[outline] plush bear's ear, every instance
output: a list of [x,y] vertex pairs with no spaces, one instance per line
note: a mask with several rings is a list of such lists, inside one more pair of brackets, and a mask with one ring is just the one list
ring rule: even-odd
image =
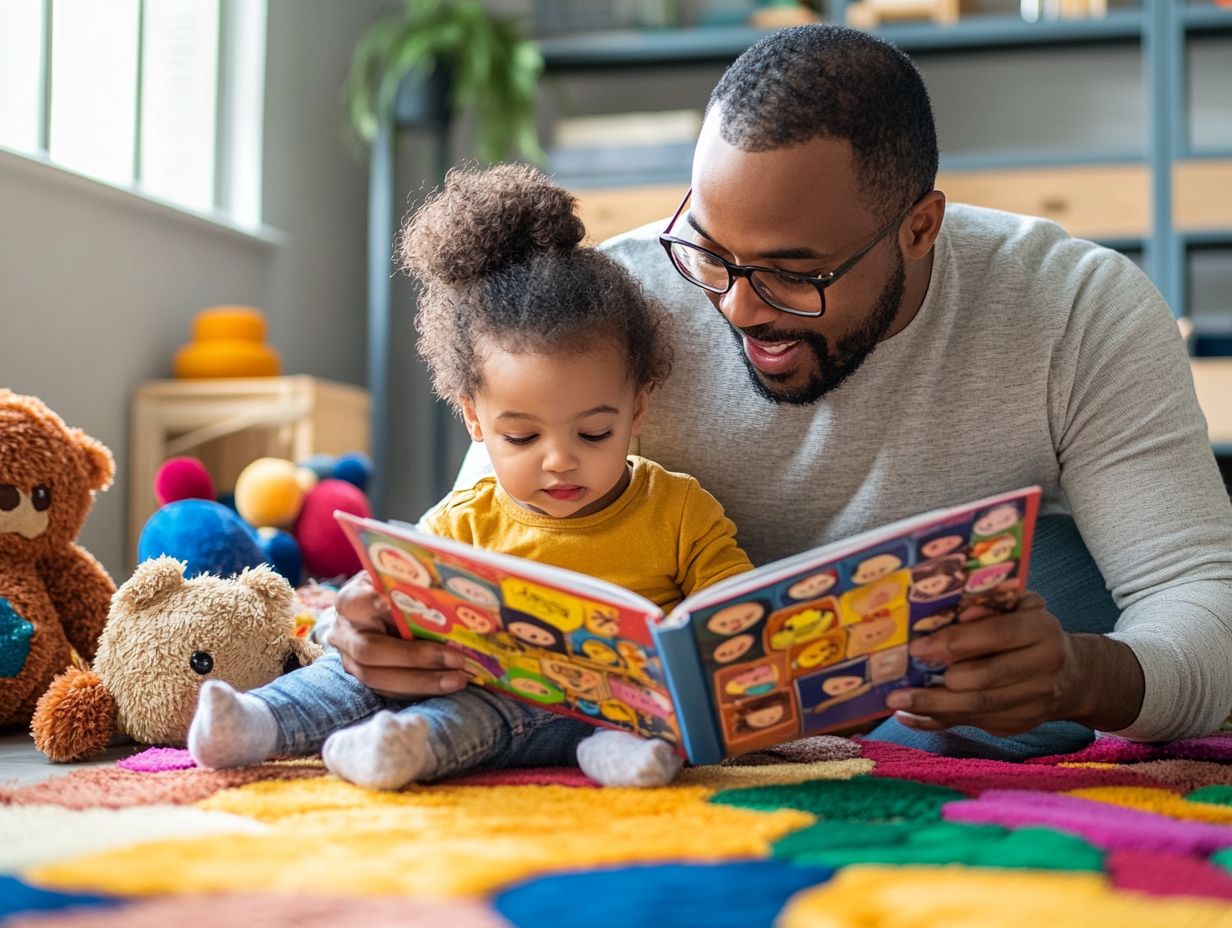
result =
[[133,575],[115,592],[113,604],[130,612],[146,609],[178,588],[185,582],[183,576],[186,563],[164,555],[140,563]]
[[69,429],[70,434],[75,444],[82,453],[90,489],[102,491],[110,487],[115,473],[114,459],[109,449],[99,441],[87,435],[81,429]]
[[38,701],[31,725],[35,746],[54,762],[67,762],[82,759],[100,753],[106,749],[116,728],[117,708],[114,698],[104,686],[97,674],[77,668],[71,668],[54,679],[48,689]]
[[237,578],[240,583],[255,591],[267,602],[270,607],[280,612],[290,613],[293,603],[294,592],[286,579],[266,565],[262,564],[254,568],[245,569]]

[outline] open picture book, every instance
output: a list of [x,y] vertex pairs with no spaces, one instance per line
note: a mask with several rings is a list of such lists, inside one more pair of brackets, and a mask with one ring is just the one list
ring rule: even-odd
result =
[[884,701],[891,689],[935,683],[938,668],[917,663],[907,653],[910,642],[955,621],[962,609],[979,604],[1001,611],[1013,608],[1024,590],[1040,490],[1033,487],[905,519],[762,566],[692,594],[666,615],[651,602],[623,588],[589,576],[343,512],[335,513],[378,589],[384,592],[401,635],[436,640],[459,650],[473,682],[556,712],[670,742],[693,763],[706,763],[813,734],[846,729],[891,714]]

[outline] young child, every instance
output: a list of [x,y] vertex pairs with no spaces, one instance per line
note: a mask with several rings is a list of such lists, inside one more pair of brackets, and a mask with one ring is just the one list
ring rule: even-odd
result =
[[[458,409],[473,440],[486,443],[495,474],[451,495],[423,517],[421,527],[443,536],[594,575],[634,590],[668,611],[688,593],[751,568],[719,504],[694,480],[627,453],[631,437],[638,435],[653,387],[670,371],[670,353],[660,309],[616,261],[580,243],[584,234],[572,196],[529,167],[506,165],[487,171],[455,171],[403,230],[401,262],[423,285],[415,324],[436,392]],[[578,763],[588,776],[607,785],[660,785],[672,780],[681,762],[669,745],[552,713],[477,686],[435,697],[403,702],[378,695],[345,671],[333,650],[315,663],[250,692],[238,694],[221,681],[206,681],[187,739],[192,757],[206,767],[231,767],[257,763],[275,754],[321,752],[330,771],[359,785],[386,789],[451,776],[481,766],[536,766]]]

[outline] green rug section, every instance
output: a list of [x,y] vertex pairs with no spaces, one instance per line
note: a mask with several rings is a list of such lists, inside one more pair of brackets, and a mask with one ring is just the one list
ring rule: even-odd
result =
[[811,813],[823,820],[891,824],[931,823],[940,820],[940,807],[949,802],[966,798],[964,794],[945,787],[889,778],[857,776],[847,780],[817,780],[796,784],[745,788],[722,791],[711,797],[711,802],[765,811],[789,808]]
[[963,864],[968,866],[1077,871],[1102,871],[1104,853],[1078,837],[1043,828],[1006,829],[998,826],[939,822],[880,824],[863,821],[826,821],[785,836],[773,845],[773,856],[792,860],[795,864],[840,867],[852,864],[925,865]]
[[1232,786],[1226,785],[1212,785],[1196,789],[1185,796],[1187,800],[1206,803],[1226,805],[1232,805]]

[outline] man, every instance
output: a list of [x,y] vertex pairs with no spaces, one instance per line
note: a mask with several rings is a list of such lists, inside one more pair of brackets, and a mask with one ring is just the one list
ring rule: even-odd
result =
[[[934,184],[938,153],[930,104],[917,70],[897,49],[864,33],[833,26],[806,26],[775,33],[748,50],[725,74],[712,95],[695,154],[691,189],[670,223],[631,232],[608,245],[672,311],[677,329],[675,372],[656,395],[637,450],[671,469],[692,473],[724,504],[754,562],[768,561],[908,515],[1033,483],[1044,487],[1046,513],[1070,513],[1121,614],[1111,635],[1069,632],[1034,592],[1005,616],[974,612],[911,647],[916,657],[948,665],[944,687],[896,691],[886,701],[898,718],[879,735],[946,751],[1012,756],[1078,747],[1096,729],[1147,741],[1177,738],[1213,731],[1232,707],[1232,511],[1209,448],[1183,345],[1169,310],[1144,275],[1121,255],[1069,237],[1051,222],[950,205]],[[437,693],[445,654],[427,644],[385,638],[374,594],[357,585],[343,595],[335,637],[347,667],[377,689]],[[922,736],[955,726],[1024,739],[951,742]],[[1065,611],[1071,630],[1085,620]]]

